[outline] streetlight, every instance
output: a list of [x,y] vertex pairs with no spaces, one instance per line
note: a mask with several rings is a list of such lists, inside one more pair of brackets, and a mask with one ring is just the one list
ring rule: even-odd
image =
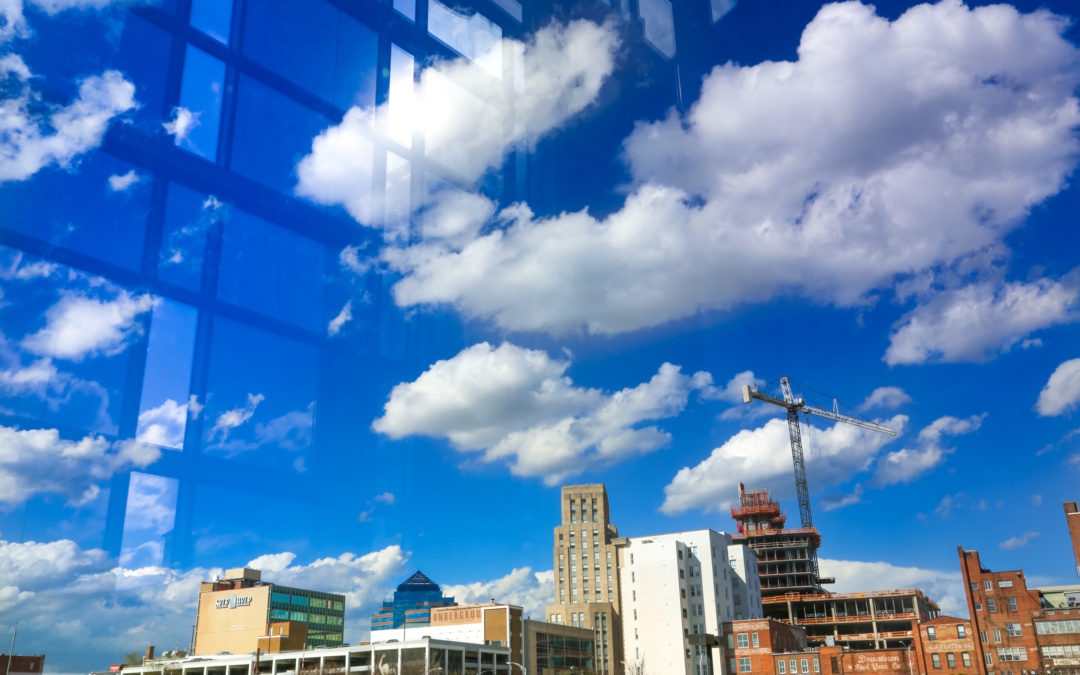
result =
[[522,664],[511,661],[507,661],[510,666],[518,666],[521,670],[523,675],[527,675],[527,669]]
[[5,667],[5,675],[10,675],[11,665],[14,656],[14,647],[17,634],[17,630],[21,622],[16,622],[13,628],[13,635],[9,652],[8,660]]

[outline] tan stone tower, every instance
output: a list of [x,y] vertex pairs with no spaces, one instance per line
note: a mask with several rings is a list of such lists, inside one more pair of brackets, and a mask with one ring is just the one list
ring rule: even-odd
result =
[[554,602],[545,608],[550,622],[588,628],[594,631],[596,656],[595,672],[610,675],[622,674],[623,670],[618,558],[614,542],[618,535],[617,529],[610,521],[608,498],[603,484],[563,486],[561,496],[561,524],[554,529],[553,563],[554,575]]

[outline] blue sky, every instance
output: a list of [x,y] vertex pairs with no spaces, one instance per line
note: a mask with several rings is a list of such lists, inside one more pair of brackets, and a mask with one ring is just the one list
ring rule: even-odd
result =
[[677,7],[673,33],[664,0],[637,3],[638,27],[598,4],[559,3],[550,22],[519,24],[512,2],[484,3],[479,14],[438,2],[297,6],[284,1],[243,15],[244,45],[224,3],[27,0],[0,9],[0,625],[20,623],[18,652],[44,651],[54,672],[95,670],[147,645],[187,646],[199,579],[251,562],[270,580],[349,594],[346,641],[363,640],[372,608],[416,568],[465,601],[498,597],[540,613],[551,595],[551,542],[561,483],[605,482],[620,533],[634,535],[708,527],[728,531],[739,482],[772,489],[797,522],[790,451],[780,409],[738,400],[742,383],[772,390],[785,374],[808,401],[891,425],[896,439],[812,418],[804,429],[815,525],[823,532],[822,565],[842,590],[916,586],[963,616],[955,546],[979,549],[992,568],[1023,568],[1038,584],[1074,581],[1060,502],[1075,499],[1080,469],[1080,279],[1074,177],[1080,146],[1080,53],[1069,3],[966,4],[717,2]]

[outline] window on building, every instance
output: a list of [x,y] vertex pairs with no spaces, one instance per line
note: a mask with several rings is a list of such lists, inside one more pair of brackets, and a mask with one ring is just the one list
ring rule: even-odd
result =
[[936,654],[931,654],[932,667],[936,669],[941,669],[941,664],[940,655],[935,653]]
[[971,667],[972,663],[970,653],[968,652],[962,652],[961,655],[961,660],[964,667]]
[[946,660],[948,668],[956,668],[956,661],[954,653],[950,652],[946,654]]
[[994,642],[998,643],[1002,642],[1002,634],[1000,630],[999,629],[995,629],[993,630]]
[[744,633],[740,633],[736,635],[737,644],[738,648],[742,649],[749,648],[749,639],[748,634]]
[[957,634],[959,639],[966,639],[966,627],[961,624],[957,626]]
[[1005,648],[998,648],[997,650],[999,661],[1004,662],[1014,662],[1027,661],[1027,653],[1025,647],[1007,647]]
[[778,675],[786,675],[786,664],[785,660],[781,659],[777,661],[777,669]]
[[984,644],[988,643],[988,641],[987,632],[984,630],[980,630],[979,633],[980,642]]
[[998,583],[999,588],[1010,588],[1013,586],[1013,582],[1010,580],[1000,580]]
[[1015,597],[1008,597],[1007,599],[1008,607],[1009,611],[1013,611],[1013,612],[1017,611],[1017,603]]
[[1056,620],[1054,621],[1035,621],[1035,628],[1037,634],[1052,634],[1075,633],[1080,632],[1080,620]]
[[992,598],[987,598],[987,610],[990,612],[996,612],[996,601]]
[[975,603],[975,605],[974,606],[976,611],[982,611],[982,604],[980,603]]
[[984,652],[984,661],[986,666],[992,666],[993,664],[992,656],[991,652],[987,651],[988,652]]
[[751,638],[752,645],[755,649],[759,647],[759,635],[756,631],[751,634]]
[[741,673],[747,673],[751,672],[751,659],[748,657],[738,657],[738,671]]
[[974,591],[978,590],[978,583],[976,582],[971,582],[970,584],[970,588],[973,592]]
[[815,658],[813,660],[813,667],[814,673],[820,673],[820,664],[819,659]]
[[1022,629],[1020,623],[1007,623],[1006,626],[1007,634],[1012,637],[1018,637],[1022,635]]
[[985,590],[989,591],[992,590],[992,581],[990,580],[985,580],[984,582],[984,586]]
[[931,627],[927,627],[927,636],[928,640],[932,641],[936,640],[936,632],[935,627],[929,626]]
[[801,673],[809,673],[809,664],[808,659],[800,659]]

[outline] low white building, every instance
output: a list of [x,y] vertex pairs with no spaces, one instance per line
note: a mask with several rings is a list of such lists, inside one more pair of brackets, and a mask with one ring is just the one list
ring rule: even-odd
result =
[[[733,544],[731,535],[707,529],[624,539],[620,540],[619,555],[624,654],[627,665],[643,662],[648,672],[709,675],[709,655],[704,647],[691,645],[689,636],[704,633],[719,635],[723,622],[763,617],[756,556],[748,547]],[[720,647],[714,647],[712,655],[716,673],[721,673],[725,662]]]

